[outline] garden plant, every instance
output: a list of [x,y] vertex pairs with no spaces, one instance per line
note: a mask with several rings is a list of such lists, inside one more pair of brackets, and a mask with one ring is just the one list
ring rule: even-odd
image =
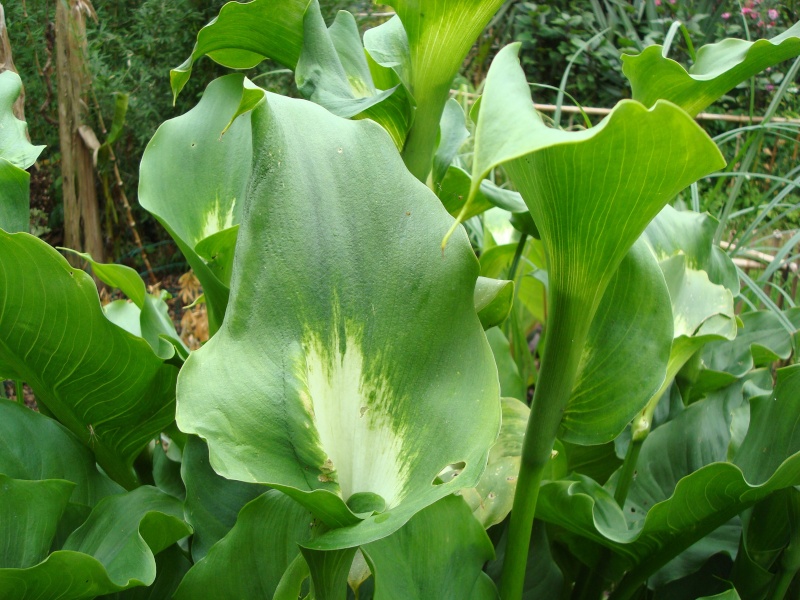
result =
[[[149,292],[135,270],[78,255],[92,275],[72,266],[60,251],[28,233],[29,173],[40,152],[10,111],[21,85],[14,72],[0,74],[0,378],[31,386],[39,409],[0,399],[0,599],[221,598],[404,600],[715,598],[778,600],[800,593],[800,368],[793,362],[798,310],[736,312],[741,272],[719,245],[720,225],[712,216],[670,206],[687,187],[725,167],[721,152],[693,118],[726,92],[769,67],[800,55],[800,24],[769,40],[725,40],[699,48],[688,71],[658,45],[623,59],[633,98],[620,101],[602,122],[562,130],[536,112],[515,43],[495,56],[478,101],[469,110],[451,97],[452,83],[473,43],[504,2],[500,0],[391,0],[396,16],[361,35],[353,15],[343,11],[327,24],[316,0],[231,2],[199,33],[191,57],[169,74],[176,97],[203,56],[237,71],[270,59],[293,71],[301,100],[268,92],[235,71],[210,82],[194,109],[161,125],[141,160],[139,201],[170,233],[202,285],[211,339],[191,352],[174,329],[163,294]],[[487,215],[492,212],[514,225],[514,240],[502,244]],[[96,279],[128,297],[101,307]],[[531,347],[536,323],[542,342]]]

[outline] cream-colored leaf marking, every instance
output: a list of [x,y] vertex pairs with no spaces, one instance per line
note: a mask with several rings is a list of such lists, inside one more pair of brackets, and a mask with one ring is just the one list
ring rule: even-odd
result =
[[407,467],[404,460],[402,439],[393,428],[389,416],[384,410],[393,403],[386,396],[390,391],[385,381],[369,381],[365,379],[364,362],[360,341],[346,333],[346,349],[342,355],[338,339],[332,339],[332,347],[326,347],[316,336],[310,336],[305,346],[305,364],[298,365],[307,390],[307,395],[303,401],[316,426],[322,447],[328,458],[322,470],[325,481],[338,481],[345,502],[353,493],[368,492],[378,494],[385,500],[387,509],[397,505],[402,498],[403,489],[407,480]]
[[234,226],[234,214],[236,203],[235,197],[228,203],[223,204],[220,199],[219,194],[217,194],[214,203],[205,214],[205,219],[200,236],[198,237],[198,241],[206,238],[214,234]]

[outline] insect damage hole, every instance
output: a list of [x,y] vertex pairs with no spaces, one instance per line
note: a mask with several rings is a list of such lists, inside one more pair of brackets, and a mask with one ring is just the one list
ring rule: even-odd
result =
[[431,485],[439,485],[447,483],[451,481],[461,473],[466,467],[466,462],[462,461],[460,461],[449,464],[442,468],[433,480]]

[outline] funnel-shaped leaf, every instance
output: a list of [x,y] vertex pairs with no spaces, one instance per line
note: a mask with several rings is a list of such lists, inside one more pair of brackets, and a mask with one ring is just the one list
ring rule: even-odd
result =
[[574,443],[592,445],[608,442],[619,434],[662,384],[673,335],[669,290],[655,259],[647,246],[639,240],[626,256],[610,282],[591,325],[574,388],[562,420],[559,436],[561,440]]
[[[431,169],[440,120],[449,96],[450,87],[468,52],[491,18],[503,4],[504,0],[439,0],[435,2],[425,2],[421,0],[392,0],[387,3],[394,8],[407,35],[410,67],[408,86],[417,106],[413,123],[404,150],[404,159],[410,171],[420,179],[425,180]],[[402,55],[396,61],[402,64]]]
[[[499,427],[500,408],[496,368],[472,301],[479,266],[463,233],[443,257],[438,245],[451,220],[432,193],[408,173],[387,134],[373,122],[341,120],[313,103],[267,94],[267,100],[252,113],[254,161],[240,230],[229,305],[221,331],[188,359],[179,379],[178,423],[181,429],[207,439],[213,468],[227,478],[270,484],[288,493],[335,528],[309,545],[317,549],[351,547],[389,534],[421,509],[456,490],[476,484]],[[461,475],[449,483],[434,485],[440,471],[455,463],[466,463]],[[175,159],[192,163],[192,154],[185,151]]]
[[126,487],[135,485],[136,478],[132,468],[134,459],[153,437],[158,435],[174,418],[174,393],[177,370],[161,361],[143,339],[132,336],[106,319],[100,306],[95,284],[87,274],[71,267],[59,253],[39,239],[24,233],[10,235],[0,231],[0,329],[0,376],[28,381],[41,403],[91,450],[107,474]]
[[682,189],[699,178],[724,166],[724,160],[713,142],[688,115],[670,103],[660,102],[651,111],[634,101],[621,101],[598,126],[583,131],[568,132],[547,127],[534,109],[525,77],[517,58],[519,44],[512,44],[499,52],[490,69],[480,107],[476,135],[472,190],[476,189],[490,169],[503,163],[528,206],[540,232],[547,252],[549,281],[558,302],[575,302],[587,315],[592,315],[610,278],[629,249],[653,217]]
[[[252,160],[250,113],[246,112],[234,120],[244,102],[242,75],[229,75],[211,83],[197,106],[186,114],[162,124],[144,152],[140,172],[139,200],[143,208],[152,213],[172,236],[202,284],[209,312],[209,325],[213,334],[222,321],[227,303],[229,282],[214,265],[232,261],[237,230]],[[222,244],[206,241],[213,237]],[[220,253],[226,258],[218,259]]]
[[[547,127],[533,108],[527,83],[517,58],[518,44],[503,48],[490,68],[478,115],[471,194],[476,193],[483,178],[493,167],[502,164],[524,199],[539,230],[546,254],[548,277],[548,327],[543,372],[547,367],[548,354],[560,363],[550,370],[561,380],[556,386],[562,392],[546,394],[548,403],[557,405],[565,387],[572,388],[590,324],[609,283],[628,251],[650,221],[677,192],[699,178],[725,164],[714,143],[680,108],[663,101],[650,110],[635,101],[621,101],[607,118],[593,128],[573,133]],[[619,417],[633,406],[627,402]],[[614,318],[615,309],[603,319]],[[613,435],[610,428],[603,436]]]
[[26,137],[27,124],[15,118],[11,108],[21,92],[22,86],[19,76],[11,70],[0,73],[0,228],[8,232],[27,231],[30,218],[29,211],[29,175],[25,170],[34,163],[44,146],[33,146]]
[[397,147],[402,149],[411,119],[409,99],[404,87],[398,84],[388,86],[382,91],[376,88],[355,18],[348,11],[339,11],[330,28],[326,28],[318,5],[315,1],[306,13],[304,21],[304,40],[303,49],[296,68],[296,81],[299,89],[306,98],[323,106],[338,116],[347,117],[370,118],[381,124],[390,134]]
[[268,57],[290,68],[294,68],[299,60],[303,39],[303,18],[308,6],[313,0],[282,0],[278,2],[267,0],[257,0],[249,3],[229,2],[223,6],[218,16],[198,33],[197,40],[191,56],[181,65],[171,71],[170,77],[173,93],[176,97],[190,77],[193,63],[206,54],[213,60],[229,68],[250,69]]
[[658,45],[650,46],[638,55],[623,54],[623,72],[632,85],[632,98],[650,107],[660,99],[672,101],[693,117],[739,84],[767,68],[800,54],[800,22],[772,39],[760,39],[754,42],[738,39],[728,39],[701,47],[698,51],[695,63],[688,71],[676,61],[663,56],[663,48]]

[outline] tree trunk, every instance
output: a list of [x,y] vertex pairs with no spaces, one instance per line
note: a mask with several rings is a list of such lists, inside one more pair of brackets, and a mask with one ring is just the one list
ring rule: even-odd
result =
[[[9,70],[16,73],[10,41],[5,21],[4,9],[2,3],[0,3],[0,73]],[[25,95],[23,87],[18,98],[15,102],[12,108],[15,117],[21,121],[25,121],[24,110],[24,103]]]
[[87,252],[97,261],[104,261],[104,246],[101,233],[100,214],[95,184],[92,153],[82,140],[78,129],[86,122],[87,94],[91,81],[86,58],[86,16],[96,17],[90,0],[56,0],[56,63],[58,78],[58,104],[64,215],[64,243],[66,247]]

